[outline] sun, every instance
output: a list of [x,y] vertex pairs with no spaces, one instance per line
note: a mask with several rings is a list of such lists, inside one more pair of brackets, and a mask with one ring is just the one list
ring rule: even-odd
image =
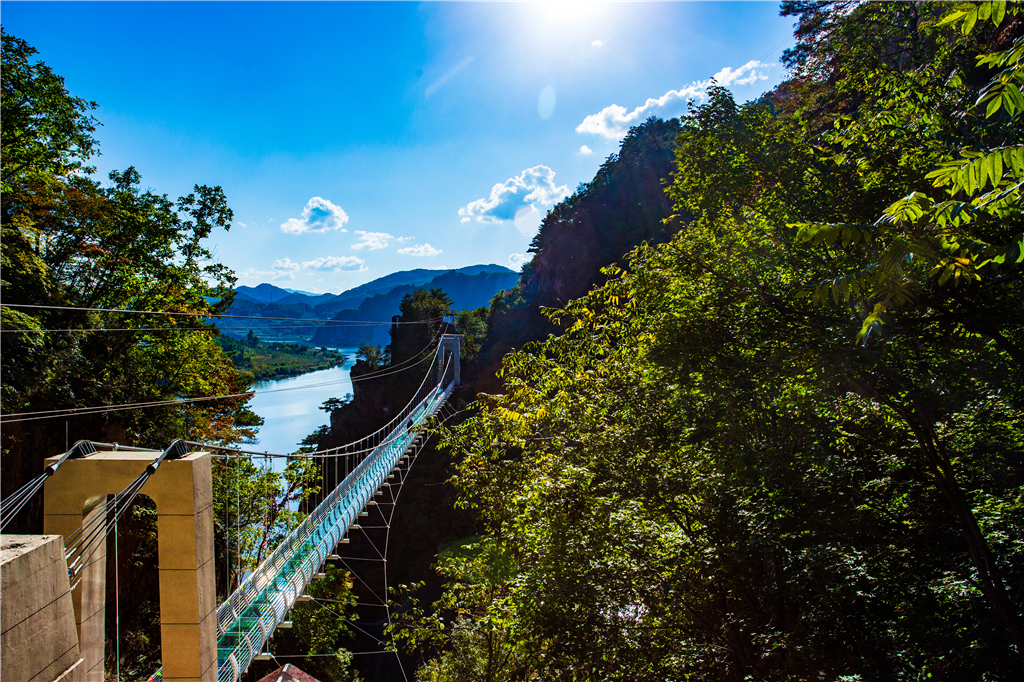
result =
[[605,38],[601,31],[607,30],[613,19],[613,15],[620,14],[618,6],[611,3],[595,2],[587,2],[579,0],[551,0],[530,6],[530,19],[534,26],[545,39],[582,41],[589,46],[593,40],[601,40]]

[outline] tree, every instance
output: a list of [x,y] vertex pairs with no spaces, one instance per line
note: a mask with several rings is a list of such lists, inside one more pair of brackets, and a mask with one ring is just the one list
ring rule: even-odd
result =
[[[3,118],[2,271],[4,346],[0,400],[5,414],[136,403],[167,403],[153,408],[64,417],[74,437],[163,447],[176,436],[230,443],[252,437],[261,420],[245,407],[246,384],[216,343],[217,330],[207,319],[230,306],[235,277],[202,245],[213,229],[229,227],[232,214],[221,187],[196,186],[193,192],[176,200],[140,188],[141,178],[135,168],[110,173],[108,185],[93,180],[85,163],[98,149],[92,135],[97,122],[85,113],[95,104],[68,94],[61,79],[41,62],[29,63],[35,50],[18,38],[3,34]],[[41,470],[41,459],[63,449],[64,439],[45,419],[5,424],[2,447],[10,475],[3,478],[6,493]],[[231,395],[221,400],[172,404],[177,398]],[[24,531],[39,524],[38,506],[32,507]]]
[[[2,34],[2,195],[0,202],[3,349],[0,400],[5,419],[2,436],[5,496],[41,471],[43,458],[65,450],[64,427],[72,437],[162,448],[178,437],[224,444],[252,438],[262,420],[246,407],[248,385],[216,343],[217,329],[207,320],[231,305],[234,276],[202,244],[214,228],[229,228],[232,214],[220,187],[199,186],[177,201],[141,188],[141,178],[134,168],[110,173],[108,185],[93,179],[87,161],[99,151],[93,135],[99,122],[86,113],[97,105],[69,94],[60,78],[42,62],[29,62],[36,50],[21,39]],[[134,506],[119,534],[124,553],[108,555],[121,566],[121,574],[138,577],[124,598],[132,616],[122,633],[128,642],[123,669],[151,672],[158,659],[157,580],[149,569],[155,549],[155,509],[141,501]],[[15,522],[17,532],[40,532],[42,520],[41,500],[36,498]],[[108,412],[80,415],[60,414],[67,408],[112,406]],[[225,477],[215,479],[215,496],[224,509]],[[148,409],[117,409],[130,403],[151,403]],[[40,413],[18,420],[18,413]],[[217,552],[228,555],[222,541]]]
[[[445,443],[461,458],[456,483],[508,571],[497,580],[444,561],[440,565],[452,581],[436,612],[419,621],[441,653],[425,670],[437,680],[487,670],[498,680],[528,677],[490,663],[528,658],[533,676],[597,679],[1015,679],[1021,674],[1020,585],[1024,585],[1021,445],[1024,441],[1024,399],[1014,347],[1020,336],[1020,277],[1005,258],[984,273],[978,253],[1011,242],[1019,221],[1012,190],[992,217],[970,211],[983,190],[993,200],[1015,185],[992,171],[993,152],[958,163],[967,181],[950,199],[975,218],[956,227],[968,239],[985,242],[968,255],[982,280],[944,275],[939,260],[913,251],[889,282],[917,281],[912,297],[889,309],[885,323],[857,339],[880,291],[857,289],[840,277],[870,269],[898,239],[925,244],[940,223],[926,204],[902,199],[948,177],[934,171],[976,140],[1012,140],[1015,113],[998,108],[1015,99],[1012,53],[1022,27],[988,28],[984,39],[955,25],[997,16],[996,4],[925,5],[806,3],[808,21],[828,20],[803,47],[809,70],[760,101],[739,105],[721,88],[681,121],[671,195],[687,224],[668,244],[636,248],[625,269],[607,268],[605,285],[549,314],[560,334],[507,355],[500,390],[480,397],[474,417],[445,432]],[[885,59],[863,59],[855,39],[873,21],[884,25]],[[995,37],[1004,56],[976,58],[976,44]],[[985,123],[966,106],[980,99],[994,121]],[[871,239],[849,236],[862,224],[874,225]]]
[[83,163],[98,152],[98,142],[92,137],[99,122],[86,112],[96,108],[97,103],[73,96],[64,88],[64,80],[42,62],[30,63],[29,58],[38,51],[22,40],[0,30],[2,41],[2,134],[0,148],[3,175],[2,192],[6,194],[30,179],[41,179],[45,182],[49,175],[65,176],[88,168]]
[[364,361],[367,365],[370,371],[375,371],[381,368],[384,363],[385,358],[380,346],[366,343],[360,345],[356,357]]
[[444,318],[451,315],[451,300],[440,288],[417,289],[411,293],[404,295],[400,304],[401,324],[397,329],[393,328],[391,343],[384,352],[393,364],[397,364],[425,352],[431,351],[433,345],[446,323]]

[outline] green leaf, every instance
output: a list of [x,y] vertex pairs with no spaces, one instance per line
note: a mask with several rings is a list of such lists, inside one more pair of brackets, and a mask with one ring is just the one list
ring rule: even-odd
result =
[[[993,97],[989,102],[986,111],[986,118],[990,117],[999,111],[1002,105],[1003,101],[1003,97]],[[1004,93],[1004,97],[1006,96]]]
[[973,28],[978,18],[978,8],[976,8],[972,11],[970,11],[965,14],[964,21],[961,27],[962,34],[965,36],[969,34]]
[[1007,112],[1011,115],[1015,115],[1019,112],[1024,110],[1024,95],[1016,84],[1011,82],[1006,84],[1005,88],[1005,92],[1009,94],[1009,101],[1006,105]]
[[1019,178],[1019,177],[1024,176],[1024,147],[1017,147],[1011,150],[1009,161],[1012,167],[1014,176]]
[[992,180],[993,187],[998,187],[1002,179],[1003,173],[1003,168],[1002,151],[997,151],[989,156],[988,160],[990,164],[990,176]]
[[992,22],[997,26],[1003,22],[1005,16],[1006,6],[1005,0],[992,3]]
[[955,10],[938,22],[935,27],[937,27],[949,24],[954,22],[960,19],[965,16],[967,12],[963,10]]

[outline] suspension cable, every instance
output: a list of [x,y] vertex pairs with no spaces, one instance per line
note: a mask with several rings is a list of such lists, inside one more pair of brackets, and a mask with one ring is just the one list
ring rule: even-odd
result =
[[[272,393],[321,387],[342,383],[343,379],[319,384],[220,395],[157,401],[95,406],[26,412],[17,412],[0,415],[0,425],[8,423],[97,414],[116,411],[127,411],[159,407],[184,405],[202,402],[247,397],[257,394]],[[398,365],[349,379],[351,382],[364,381],[405,371],[396,368],[415,359],[415,355]],[[437,332],[424,349],[432,345],[437,336]]]
[[84,440],[79,440],[68,450],[58,457],[57,461],[47,466],[42,473],[34,478],[3,500],[0,515],[0,531],[7,526],[42,488],[46,480],[55,473],[60,466],[69,458],[84,457],[96,452],[98,448],[105,449],[150,452],[148,449],[120,446],[115,443],[102,443]]
[[87,307],[0,303],[1,307],[32,309],[89,312],[102,312],[123,314],[159,315],[175,317],[186,317],[210,319],[218,318],[223,319],[241,319],[302,322],[302,323],[317,322],[333,327],[333,323],[351,324],[384,325],[396,324],[401,325],[432,324],[443,318],[432,318],[427,320],[405,321],[358,321],[312,318],[270,317],[238,315],[221,313],[183,312],[130,310],[110,308]]
[[[132,504],[139,491],[165,460],[179,458],[188,453],[185,441],[175,440],[148,465],[144,471],[125,488],[92,512],[85,523],[65,539],[65,557],[68,564],[69,577],[74,587],[81,581],[81,572],[88,561],[100,545],[100,540],[110,533],[125,512]],[[108,517],[112,517],[114,526],[109,523]]]

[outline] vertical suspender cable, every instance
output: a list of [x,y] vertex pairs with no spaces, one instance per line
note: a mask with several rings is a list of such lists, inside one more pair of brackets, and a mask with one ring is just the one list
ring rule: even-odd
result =
[[119,588],[119,565],[118,520],[115,514],[114,521],[114,539],[115,551],[114,555],[115,571],[115,618],[116,626],[115,630],[116,642],[116,681],[120,682],[120,633]]
[[229,534],[228,530],[229,524],[227,497],[227,491],[226,486],[229,479],[227,475],[231,465],[231,460],[229,459],[224,462],[222,470],[224,479],[222,489],[222,499],[225,514],[223,527],[225,556],[225,593],[226,597],[231,594],[230,583],[230,557]]

